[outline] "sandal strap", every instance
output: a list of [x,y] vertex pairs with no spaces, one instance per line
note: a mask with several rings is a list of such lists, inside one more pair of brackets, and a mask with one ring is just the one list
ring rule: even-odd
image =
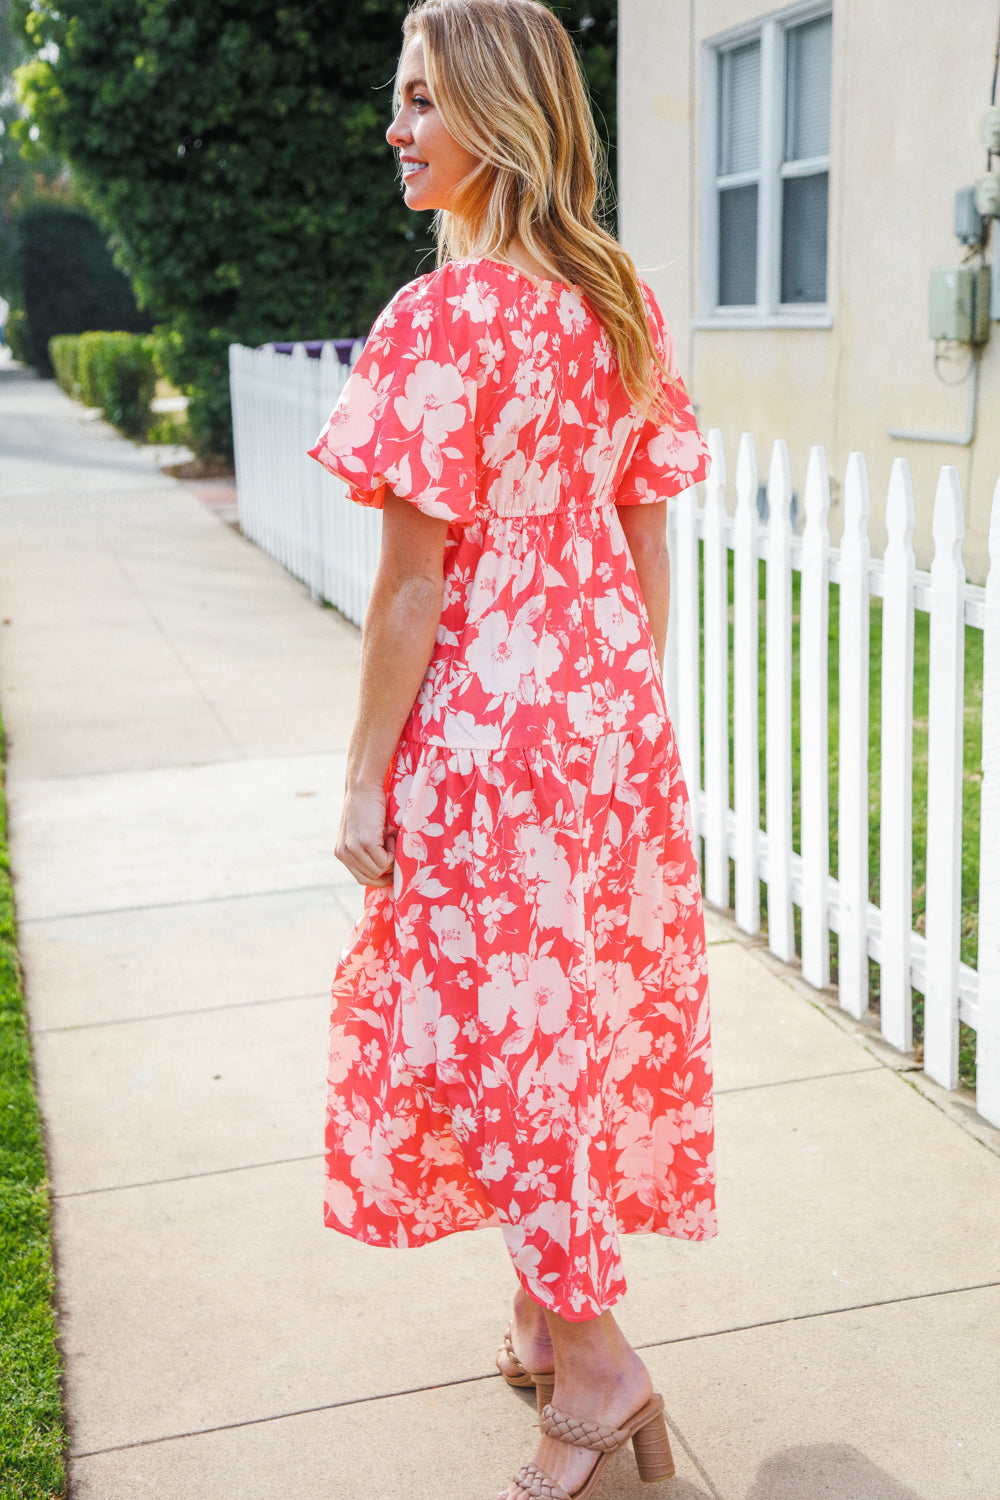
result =
[[601,1453],[614,1453],[629,1440],[630,1432],[613,1426],[575,1417],[562,1412],[551,1405],[547,1405],[540,1416],[540,1426],[543,1433],[573,1446]]
[[568,1492],[532,1463],[526,1463],[514,1477],[514,1483],[518,1486],[533,1500],[573,1500]]
[[512,1344],[510,1324],[504,1334],[504,1353],[516,1370],[519,1377],[531,1376],[529,1372],[515,1352]]

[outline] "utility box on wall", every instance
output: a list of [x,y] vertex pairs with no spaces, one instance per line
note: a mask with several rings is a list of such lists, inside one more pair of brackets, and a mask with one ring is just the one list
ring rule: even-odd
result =
[[932,270],[930,280],[929,331],[931,339],[975,344],[988,341],[990,328],[990,272],[987,266],[954,266]]

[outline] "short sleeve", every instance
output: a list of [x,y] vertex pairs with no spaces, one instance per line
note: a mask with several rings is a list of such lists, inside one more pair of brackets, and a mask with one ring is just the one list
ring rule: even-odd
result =
[[656,503],[680,493],[706,477],[710,464],[707,445],[697,426],[690,399],[677,370],[673,338],[652,293],[643,287],[655,344],[672,382],[665,395],[670,414],[644,421],[630,462],[625,466],[615,497],[615,504]]
[[379,317],[331,416],[309,454],[349,485],[352,500],[382,509],[386,487],[428,515],[462,526],[474,521],[476,493],[475,376],[469,374],[473,351],[453,348],[451,310],[445,301],[445,275],[440,271],[405,285]]

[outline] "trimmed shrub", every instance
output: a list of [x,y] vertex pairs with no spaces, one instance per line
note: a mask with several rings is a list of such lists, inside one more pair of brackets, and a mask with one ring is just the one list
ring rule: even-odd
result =
[[151,337],[119,331],[91,331],[75,337],[63,336],[50,339],[49,356],[60,385],[69,394],[89,406],[99,407],[106,419],[126,436],[137,439],[145,438],[151,422],[151,402],[155,393],[157,374],[154,352],[155,342]]
[[56,381],[69,396],[80,400],[79,368],[79,351],[80,339],[78,335],[59,335],[49,339],[49,358],[54,370]]
[[86,407],[102,407],[97,382],[96,354],[98,342],[101,335],[97,332],[88,332],[78,336],[76,376],[78,387],[78,398]]
[[94,361],[94,370],[98,401],[107,420],[128,437],[142,439],[151,421],[150,405],[154,396],[157,378],[151,341],[146,337],[124,332],[110,332],[90,336],[98,339]]

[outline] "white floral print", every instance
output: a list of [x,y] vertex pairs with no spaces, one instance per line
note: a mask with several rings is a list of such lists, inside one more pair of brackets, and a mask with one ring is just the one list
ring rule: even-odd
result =
[[[710,1060],[704,931],[689,808],[645,610],[615,506],[659,501],[705,476],[707,455],[681,383],[669,387],[669,420],[643,420],[622,392],[608,341],[580,293],[484,259],[450,264],[404,288],[380,317],[312,456],[349,482],[356,501],[381,506],[385,487],[448,523],[444,609],[433,657],[387,776],[389,822],[397,840],[393,889],[371,889],[334,981],[328,1089],[326,1223],[371,1244],[404,1246],[491,1224],[501,1226],[516,1272],[535,1299],[568,1318],[591,1318],[623,1295],[619,1234],[648,1231],[699,1240],[715,1233]],[[649,318],[665,367],[675,376],[671,339],[650,293]]]

